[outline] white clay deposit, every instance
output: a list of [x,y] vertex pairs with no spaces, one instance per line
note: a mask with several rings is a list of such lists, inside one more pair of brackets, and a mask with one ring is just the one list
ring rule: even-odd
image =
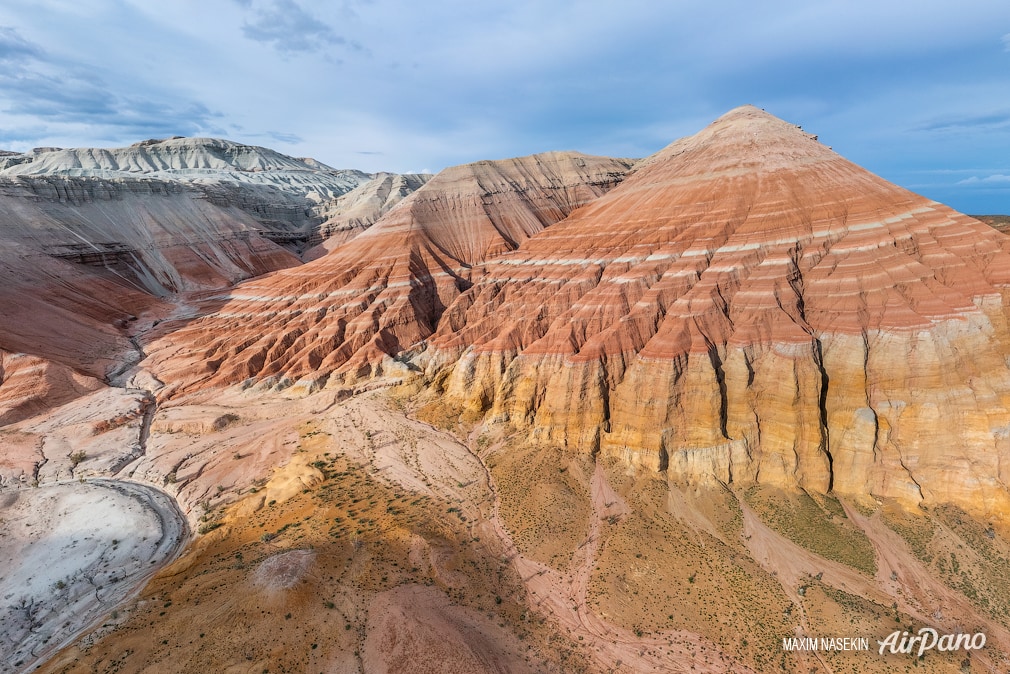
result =
[[187,534],[186,523],[170,497],[150,487],[133,483],[109,480],[92,480],[85,482],[69,482],[0,493],[0,673],[28,671],[48,653],[67,642],[124,601],[164,562],[172,557]]

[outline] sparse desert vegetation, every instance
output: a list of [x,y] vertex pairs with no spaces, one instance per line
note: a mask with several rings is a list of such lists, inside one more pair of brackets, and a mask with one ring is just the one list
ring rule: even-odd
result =
[[589,526],[589,500],[588,477],[593,470],[589,459],[547,446],[509,445],[498,450],[487,461],[497,486],[501,514],[520,549],[531,557],[562,571],[567,570],[574,554],[587,535]]
[[776,645],[794,622],[789,600],[771,575],[750,559],[740,541],[740,529],[732,525],[740,519],[733,496],[715,489],[701,498],[712,503],[710,514],[723,524],[724,540],[674,515],[668,505],[672,487],[650,475],[636,480],[624,479],[616,472],[611,474],[631,512],[602,527],[600,552],[589,586],[589,602],[593,609],[608,619],[641,633],[677,641],[681,632],[696,632],[736,661],[761,672],[777,668],[781,659],[795,666],[792,656],[784,656]]
[[840,562],[871,576],[876,573],[876,562],[873,548],[865,534],[849,520],[836,498],[831,495],[812,494],[805,491],[792,492],[770,487],[753,487],[744,492],[744,499],[768,525],[794,542],[826,559]]
[[[794,633],[860,635],[919,625],[940,608],[917,614],[903,597],[921,591],[918,578],[902,567],[876,566],[877,540],[865,522],[880,522],[909,544],[908,563],[927,564],[947,592],[964,598],[941,621],[962,620],[975,609],[1004,624],[1005,605],[1000,593],[1006,546],[996,529],[953,508],[914,512],[886,505],[847,510],[837,498],[760,488],[736,489],[667,483],[661,476],[630,472],[619,462],[507,438],[503,441],[450,424],[458,437],[409,419],[412,397],[375,392],[341,399],[326,415],[291,419],[279,437],[290,457],[283,465],[236,496],[220,477],[210,478],[198,508],[197,537],[183,557],[159,574],[136,598],[41,670],[46,672],[125,671],[247,662],[258,672],[370,667],[395,651],[377,647],[378,639],[418,639],[480,669],[482,663],[508,661],[513,671],[599,672],[623,663],[634,672],[685,661],[724,672],[809,671],[821,662],[807,654],[782,652],[781,638]],[[870,661],[842,653],[823,657],[834,672],[905,672],[891,660]],[[807,556],[796,570],[763,553],[777,536]],[[256,451],[226,443],[218,449],[225,467],[255,461]],[[917,666],[916,671],[943,672],[950,663],[933,657]],[[242,439],[243,416],[219,430]],[[766,524],[769,538],[759,543],[750,516]],[[200,429],[198,420],[179,411],[175,416]],[[442,637],[433,641],[428,625],[438,625]],[[848,575],[822,571],[847,568]]]
[[918,558],[945,585],[968,599],[971,604],[1001,624],[1010,626],[1010,547],[1003,532],[989,522],[981,521],[958,507],[950,505],[940,505],[923,512],[915,513],[890,512],[885,520],[887,525],[903,538]]
[[[422,635],[424,622],[437,619],[462,632],[450,656],[468,662],[511,662],[510,671],[545,671],[566,664],[582,672],[589,664],[576,644],[570,644],[545,617],[535,614],[527,604],[521,579],[490,541],[473,530],[469,504],[405,487],[380,476],[367,454],[383,433],[360,431],[362,457],[351,458],[333,438],[333,424],[299,423],[295,460],[257,491],[230,505],[214,509],[188,554],[156,577],[137,600],[120,610],[120,619],[99,633],[106,639],[89,638],[60,656],[45,671],[75,672],[173,668],[195,663],[249,662],[258,671],[312,671],[380,657],[369,651],[376,630],[408,630],[402,634]],[[438,616],[415,616],[416,623],[380,621],[376,609],[399,611],[388,603],[410,588],[420,588]],[[311,559],[300,571],[260,573],[268,561],[292,551],[311,551]],[[288,473],[301,474],[305,466],[320,473],[320,481],[300,489],[287,489]],[[396,431],[409,449],[408,428]],[[545,661],[538,654],[552,654]]]

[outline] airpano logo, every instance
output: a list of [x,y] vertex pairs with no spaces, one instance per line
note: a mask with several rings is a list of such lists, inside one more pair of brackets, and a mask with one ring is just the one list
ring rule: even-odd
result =
[[978,650],[984,647],[986,643],[986,635],[982,632],[971,634],[965,633],[940,635],[935,629],[928,627],[919,629],[917,634],[913,635],[906,631],[896,631],[887,636],[883,641],[878,641],[880,655],[884,655],[885,650],[892,654],[914,654],[920,657],[929,651],[934,649],[939,652],[965,651]]

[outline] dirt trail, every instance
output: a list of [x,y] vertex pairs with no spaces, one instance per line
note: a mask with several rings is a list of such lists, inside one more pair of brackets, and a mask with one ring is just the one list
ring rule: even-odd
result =
[[767,571],[777,577],[786,595],[802,610],[802,602],[798,589],[806,578],[821,575],[822,582],[850,593],[863,596],[879,603],[890,604],[892,597],[880,590],[871,579],[852,568],[840,563],[825,559],[795,543],[764,524],[755,512],[740,498],[740,505],[743,515],[743,533],[745,544],[752,557]]

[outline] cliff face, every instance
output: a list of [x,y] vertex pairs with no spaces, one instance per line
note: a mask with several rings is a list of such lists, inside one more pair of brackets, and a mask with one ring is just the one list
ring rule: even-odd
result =
[[471,267],[514,247],[620,182],[630,162],[568,153],[549,153],[519,159],[481,162],[445,170],[401,202],[366,231],[314,262],[246,283],[221,298],[221,308],[151,346],[152,366],[179,387],[240,382],[247,378],[275,376],[291,381],[306,378],[306,386],[316,386],[336,370],[353,377],[373,373],[383,360],[412,347],[433,333],[445,308],[471,285]]
[[[387,175],[329,213],[336,231],[371,225],[313,262],[256,278],[219,292],[193,321],[162,324],[146,348],[150,370],[165,384],[162,399],[209,387],[255,381],[314,390],[332,378],[355,379],[387,371],[424,372],[446,410],[513,426],[537,440],[582,452],[600,452],[680,481],[769,485],[962,505],[993,511],[1010,506],[1004,486],[1010,461],[1010,376],[1005,355],[1010,346],[1006,313],[1010,258],[1006,238],[978,221],[888,183],[836,155],[812,136],[755,108],[744,107],[631,167],[631,162],[562,152],[454,167],[424,183]],[[261,237],[244,210],[199,187],[154,178],[21,177],[2,186],[18,225],[4,234],[20,250],[50,253],[21,287],[52,288],[53,303],[7,293],[0,303],[19,317],[43,307],[47,321],[59,321],[80,294],[79,328],[33,348],[29,329],[13,323],[0,346],[12,354],[28,353],[100,379],[129,343],[108,323],[151,299],[116,286],[115,275],[135,260],[132,274],[168,289],[218,286],[287,264],[286,253]],[[73,256],[102,258],[101,291],[84,290],[81,267],[62,266]],[[89,251],[73,247],[66,228],[85,238]]]
[[224,184],[206,185],[125,173],[112,177],[67,174],[83,162],[71,151],[33,153],[48,159],[40,169],[22,155],[7,155],[3,161],[16,163],[0,177],[0,351],[0,424],[6,424],[59,405],[95,389],[111,372],[123,370],[138,353],[126,335],[129,323],[146,310],[162,316],[171,309],[157,298],[174,293],[219,287],[297,263],[297,258],[262,235],[263,219],[274,216],[274,204],[305,218],[305,206],[274,198],[280,193],[273,187],[242,191]]
[[775,485],[922,501],[945,501],[989,509],[1010,507],[1005,487],[1010,456],[1010,373],[1004,356],[1010,346],[1005,310],[1010,271],[1007,239],[978,221],[895,186],[851,164],[804,132],[753,107],[732,111],[695,136],[677,142],[639,164],[623,184],[513,251],[489,262],[469,289],[446,310],[427,355],[428,374],[443,385],[446,401],[458,409],[531,430],[532,437],[586,452],[600,451],[653,470],[665,470],[671,480]]
[[168,181],[132,178],[112,180],[92,177],[26,176],[0,181],[0,202],[6,215],[0,239],[23,247],[27,255],[44,255],[103,269],[130,285],[154,295],[216,287],[297,263],[297,257],[262,236],[260,223],[241,208],[211,192]]

